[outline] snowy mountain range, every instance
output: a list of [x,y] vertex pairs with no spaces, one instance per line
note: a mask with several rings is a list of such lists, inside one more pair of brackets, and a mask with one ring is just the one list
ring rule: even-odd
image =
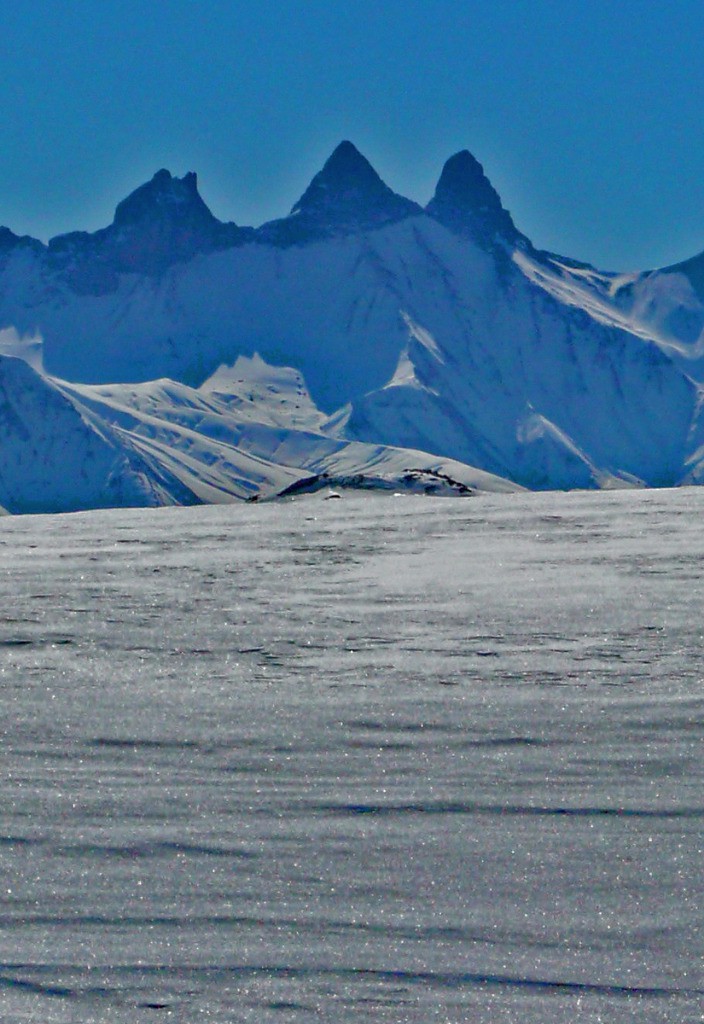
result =
[[704,380],[704,256],[655,272],[615,275],[535,248],[516,226],[477,161],[465,150],[446,161],[432,200],[424,207],[393,192],[350,142],[340,144],[287,216],[255,228],[217,221],[199,195],[195,173],[178,179],[163,169],[119,204],[112,225],[94,233],[76,232],[43,243],[0,227],[0,504],[12,512],[258,498],[331,484],[467,493],[476,489],[671,486],[704,478],[704,436],[700,381]]

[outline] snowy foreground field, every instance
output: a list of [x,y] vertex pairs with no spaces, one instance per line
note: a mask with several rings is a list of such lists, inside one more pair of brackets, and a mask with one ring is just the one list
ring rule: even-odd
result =
[[0,1018],[3,1024],[141,1024],[151,1022],[532,1024],[693,1022],[704,1020],[704,619],[704,489],[492,495],[461,499],[320,495],[272,505],[106,512],[0,519],[1,623]]

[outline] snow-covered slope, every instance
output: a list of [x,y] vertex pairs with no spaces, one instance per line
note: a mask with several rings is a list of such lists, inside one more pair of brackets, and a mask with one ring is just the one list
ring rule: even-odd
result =
[[50,382],[22,360],[0,355],[0,505],[11,512],[66,511],[79,509],[118,506],[145,506],[188,502],[189,494],[164,467],[116,434],[107,423],[94,423]]
[[561,302],[586,310],[596,318],[654,342],[685,373],[699,382],[704,381],[704,254],[670,267],[638,273],[614,273],[599,271],[592,266],[552,254],[518,250],[514,255],[515,261],[531,281]]
[[56,382],[59,387],[100,423],[106,422],[128,439],[131,446],[158,460],[205,502],[271,496],[333,484],[361,487],[399,487],[416,491],[465,494],[473,490],[506,491],[517,489],[507,481],[451,459],[434,457],[425,452],[344,440],[329,434],[326,417],[313,403],[300,374],[292,369],[270,367],[258,355],[251,359],[241,357],[232,368],[222,367],[197,390],[166,379],[137,385],[79,385]]
[[62,511],[109,506],[137,506],[228,502],[240,499],[265,498],[332,485],[399,489],[440,494],[469,494],[476,490],[515,491],[516,485],[458,462],[420,452],[340,440],[321,432],[327,419],[313,404],[298,373],[269,367],[261,359],[240,359],[232,369],[222,368],[198,390],[166,379],[135,385],[78,385],[51,378],[16,357],[0,356],[0,509],[12,512]]
[[[195,174],[178,180],[163,170],[119,205],[112,225],[92,235],[77,233],[42,244],[0,231],[0,327],[44,339],[44,364],[57,389],[91,428],[121,437],[141,459],[154,460],[196,500],[278,493],[312,475],[363,476],[376,464],[380,478],[397,479],[426,452],[436,457],[432,471],[459,481],[478,480],[472,467],[536,488],[629,485],[668,485],[692,478],[702,442],[698,387],[682,368],[682,357],[661,326],[687,316],[667,285],[671,311],[647,317],[635,295],[646,279],[602,274],[584,265],[536,251],[516,227],[477,161],[464,151],[446,162],[434,197],[425,209],[392,191],[350,143],[342,143],[287,216],[256,229],[220,224],[198,195]],[[212,376],[222,364],[239,367],[240,378]],[[670,273],[685,294],[683,273]],[[412,448],[413,458],[388,451]]]

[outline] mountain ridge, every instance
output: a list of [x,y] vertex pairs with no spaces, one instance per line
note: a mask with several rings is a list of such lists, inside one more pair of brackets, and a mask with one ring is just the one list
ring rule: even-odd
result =
[[[478,160],[466,149],[460,150],[448,158],[442,168],[433,197],[424,205],[392,191],[351,141],[343,140],[336,147],[286,216],[267,221],[256,227],[242,226],[216,218],[198,192],[197,174],[191,170],[180,179],[163,167],[116,204],[113,223],[92,232],[77,229],[54,236],[46,244],[29,235],[16,235],[9,226],[0,226],[0,257],[15,248],[24,247],[61,257],[76,244],[91,239],[103,239],[112,228],[128,226],[141,220],[133,214],[139,210],[143,213],[150,207],[144,200],[150,196],[158,200],[153,206],[168,208],[169,203],[160,203],[159,198],[171,194],[173,211],[197,210],[199,220],[213,229],[216,236],[212,249],[232,247],[252,240],[272,244],[305,244],[316,239],[315,234],[302,231],[288,235],[280,226],[313,213],[323,237],[325,232],[323,212],[331,214],[338,230],[371,229],[404,217],[426,213],[454,229],[464,231],[491,245],[496,234],[505,242],[524,244],[547,260],[556,259],[575,266],[595,270],[589,262],[535,249],[525,234],[519,230]],[[374,190],[391,204],[384,217],[383,208],[378,218],[339,217],[339,207],[351,198],[343,188],[332,194],[330,202],[320,202],[328,187],[326,180],[333,171],[341,172],[341,177],[357,174],[358,184],[366,185],[368,197]],[[644,277],[660,273],[690,273],[697,278],[697,289],[704,294],[703,251],[672,265],[638,272]],[[166,262],[155,266],[123,266],[122,271],[158,273],[170,265]],[[188,258],[202,251],[194,248],[191,252],[171,252],[172,263]],[[635,276],[609,272],[611,278]],[[182,200],[190,195],[191,204]]]
[[[704,433],[701,396],[704,378],[704,305],[681,267],[643,275],[615,275],[539,249],[519,230],[478,161],[464,149],[444,164],[433,197],[425,207],[394,193],[352,143],[345,141],[336,148],[286,216],[253,229],[218,221],[201,198],[193,171],[178,179],[163,168],[118,204],[112,224],[94,233],[75,232],[52,239],[47,247],[0,229],[0,328],[34,340],[42,335],[46,388],[56,388],[97,429],[127,449],[146,480],[166,473],[152,494],[181,494],[181,500],[220,500],[219,496],[273,496],[323,473],[317,452],[327,451],[332,473],[339,471],[342,450],[348,475],[368,486],[381,450],[389,468],[385,481],[403,479],[402,451],[415,452],[410,470],[430,474],[482,473],[529,488],[671,486],[704,479]],[[271,392],[256,386],[250,398],[239,392],[207,412],[200,390],[221,365],[235,366],[260,354]],[[303,380],[316,415],[305,428],[287,384],[281,392],[276,367]],[[232,425],[232,408],[249,408],[247,429]],[[277,426],[271,410],[272,395],[292,419]],[[8,422],[15,422],[12,449],[22,450],[22,424],[12,419],[7,399]],[[162,409],[156,419],[140,404],[142,391]],[[120,387],[122,398],[97,397],[95,389]],[[177,410],[183,402],[191,410],[186,422]],[[9,356],[22,348],[8,341]]]
[[[196,172],[189,171],[180,179],[163,168],[117,203],[112,223],[93,232],[76,230],[53,236],[46,245],[37,239],[15,235],[9,227],[0,227],[0,255],[23,245],[49,258],[53,270],[64,271],[73,284],[80,287],[79,275],[74,274],[76,260],[88,258],[99,261],[117,274],[134,272],[158,275],[170,266],[198,255],[251,242],[284,246],[309,243],[331,235],[370,230],[413,216],[429,215],[449,225],[482,237],[490,245],[497,234],[510,241],[526,238],[516,228],[478,161],[465,149],[445,162],[433,198],[424,206],[392,191],[351,141],[341,141],[286,216],[265,222],[256,228],[221,221],[213,215],[199,193]],[[135,245],[134,232],[146,233],[146,243]]]

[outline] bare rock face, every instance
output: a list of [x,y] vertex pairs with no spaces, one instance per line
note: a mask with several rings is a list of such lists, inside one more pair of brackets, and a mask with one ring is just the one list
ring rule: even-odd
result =
[[503,207],[500,197],[484,173],[483,167],[466,149],[449,158],[445,164],[439,180],[434,197],[426,207],[426,212],[452,230],[467,235],[484,248],[491,248],[500,240],[513,245],[520,240],[528,241],[516,228],[509,212]]
[[211,212],[198,192],[196,174],[191,172],[181,178],[173,177],[168,170],[162,169],[118,204],[112,225],[94,233],[76,232],[55,237],[49,242],[49,255],[53,265],[64,272],[76,290],[100,294],[115,287],[116,275],[123,273],[157,275],[175,263],[187,261],[195,256],[238,245],[250,237],[252,229],[238,228],[234,223],[221,223]]
[[350,141],[343,141],[337,147],[292,209],[288,217],[273,221],[259,229],[258,236],[260,240],[280,245],[296,244],[322,237],[376,228],[422,213],[421,206],[393,192],[383,181],[368,161]]

